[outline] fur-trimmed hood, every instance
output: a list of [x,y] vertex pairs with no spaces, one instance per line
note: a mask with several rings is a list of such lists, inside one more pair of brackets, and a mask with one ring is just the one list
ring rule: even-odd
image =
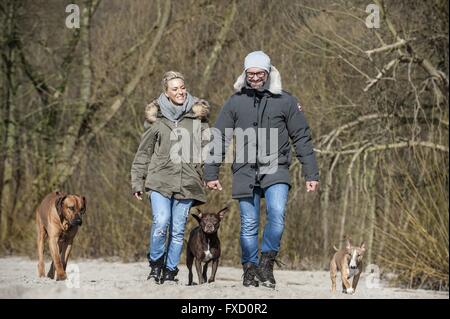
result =
[[[199,119],[203,122],[208,120],[209,115],[210,111],[210,106],[207,101],[202,99],[194,98],[195,102],[192,107],[191,111],[184,115],[190,116]],[[160,107],[156,99],[146,106],[145,111],[145,119],[150,123],[154,123],[158,118],[162,117],[161,110],[160,112]]]
[[[269,88],[268,90],[273,94],[282,94],[282,89],[281,76],[278,70],[273,66],[271,66],[271,71],[268,78],[269,84]],[[236,92],[239,92],[246,84],[246,77],[245,70],[237,79],[233,86]]]

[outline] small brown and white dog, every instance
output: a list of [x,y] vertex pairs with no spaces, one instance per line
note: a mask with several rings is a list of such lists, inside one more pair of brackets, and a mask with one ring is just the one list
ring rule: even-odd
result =
[[[362,271],[363,263],[362,261],[365,250],[365,244],[363,241],[359,247],[352,245],[349,239],[346,239],[346,247],[338,250],[335,246],[336,253],[333,256],[330,263],[330,273],[332,284],[332,292],[336,292],[336,279],[337,271],[341,271],[341,276],[343,289],[342,293],[353,294],[355,291]],[[350,280],[353,276],[352,284],[350,286]]]
[[82,217],[86,210],[86,200],[84,196],[66,194],[59,192],[54,192],[47,195],[36,210],[37,241],[38,265],[38,276],[41,277],[45,276],[44,252],[44,242],[48,236],[50,252],[52,259],[52,263],[47,276],[53,279],[56,271],[56,280],[66,280],[66,269],[67,263],[71,250],[74,238],[78,230],[82,223]]

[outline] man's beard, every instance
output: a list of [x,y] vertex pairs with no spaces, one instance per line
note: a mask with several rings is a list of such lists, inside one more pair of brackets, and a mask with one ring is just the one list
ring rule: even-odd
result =
[[252,82],[248,82],[251,88],[252,87],[254,89],[258,89],[264,86],[265,82],[266,81],[259,81],[256,83]]

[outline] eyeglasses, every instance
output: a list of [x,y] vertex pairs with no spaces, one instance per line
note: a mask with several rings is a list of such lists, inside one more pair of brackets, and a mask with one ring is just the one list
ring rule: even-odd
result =
[[263,78],[265,76],[266,72],[265,71],[261,71],[259,72],[246,72],[246,76],[250,79],[252,79],[255,75],[259,78]]

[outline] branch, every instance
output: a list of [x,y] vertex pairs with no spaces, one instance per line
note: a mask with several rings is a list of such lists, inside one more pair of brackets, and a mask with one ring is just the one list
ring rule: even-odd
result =
[[401,40],[401,38],[399,37],[397,32],[394,26],[391,21],[388,17],[386,13],[384,5],[384,1],[374,0],[375,4],[380,8],[382,17],[383,17],[390,31],[396,40]]
[[16,41],[22,66],[25,73],[29,79],[32,83],[40,98],[41,102],[45,105],[49,105],[49,96],[51,96],[50,89],[45,78],[37,72],[31,64],[27,59],[24,52],[21,39],[16,35],[17,38]]
[[74,29],[73,33],[71,37],[68,41],[67,47],[68,47],[66,55],[63,57],[61,65],[61,73],[62,73],[61,77],[62,79],[60,85],[59,84],[56,91],[54,94],[54,98],[58,98],[59,96],[63,94],[66,89],[68,81],[72,63],[76,55],[76,48],[80,39],[80,29]]
[[85,139],[89,141],[101,130],[103,129],[114,116],[123,104],[125,100],[135,89],[144,75],[146,74],[148,66],[149,66],[151,61],[155,54],[156,49],[164,33],[169,20],[171,8],[171,1],[164,1],[164,13],[162,17],[161,25],[158,27],[158,31],[153,42],[151,46],[146,53],[144,57],[143,61],[140,66],[137,70],[134,76],[124,88],[122,92],[114,98],[114,102],[113,102],[105,116],[99,121],[95,127],[93,127],[91,132]]
[[[325,136],[321,136],[318,140],[322,140],[319,144],[319,148],[328,143],[327,147],[326,147],[325,151],[329,150],[333,142],[337,137],[340,134],[345,130],[354,127],[367,121],[386,118],[414,119],[414,116],[405,116],[393,114],[383,113],[376,113],[360,116],[355,120],[351,122],[345,124],[333,130]],[[443,119],[437,118],[432,118],[431,120],[438,122],[448,128],[449,126],[449,122]]]
[[156,21],[150,29],[144,35],[141,39],[119,58],[115,61],[112,64],[111,68],[116,68],[119,64],[127,59],[136,52],[137,52],[139,48],[146,44],[151,38],[151,34],[152,34],[154,30],[158,29],[161,23],[160,3],[158,1],[158,13]]
[[100,88],[105,82],[109,77],[110,71],[118,67],[121,63],[125,61],[136,52],[151,39],[151,36],[158,27],[160,23],[160,15],[157,20],[149,30],[143,36],[140,40],[119,57],[113,60],[110,66],[106,69],[105,74],[97,81],[97,85],[94,87],[92,99],[94,102],[97,98],[97,94]]
[[416,57],[415,62],[416,62],[432,77],[437,79],[439,83],[443,84],[447,89],[449,85],[449,80],[446,74],[443,72],[435,68],[431,63],[431,62],[426,59],[424,59]]
[[[364,152],[373,152],[382,151],[390,149],[394,149],[419,146],[430,148],[444,152],[449,154],[449,148],[446,146],[438,144],[432,142],[422,141],[409,141],[405,142],[401,142],[388,144],[380,144],[369,147]],[[343,151],[335,150],[327,150],[315,149],[313,150],[319,154],[328,155],[335,155],[339,154],[344,155],[354,154],[360,151],[360,149],[356,149]]]
[[125,86],[120,94],[113,98],[113,101],[110,107],[101,115],[99,115],[95,125],[91,129],[91,131],[80,137],[78,142],[72,153],[71,162],[66,162],[63,168],[56,172],[58,183],[61,185],[66,181],[68,177],[72,175],[75,169],[81,161],[86,149],[90,142],[111,120],[123,105],[126,99],[136,88],[142,78],[146,73],[149,66],[155,54],[156,49],[164,33],[170,17],[171,9],[171,2],[167,0],[164,3],[164,9],[160,25],[158,27],[158,31],[152,44],[146,53],[142,62],[139,68],[138,67],[135,74],[132,78]]
[[90,18],[92,18],[92,17],[95,13],[98,7],[101,2],[101,0],[92,0],[92,2],[90,8]]
[[355,151],[351,161],[347,169],[347,171],[346,173],[349,179],[349,182],[351,182],[351,174],[354,164],[362,152],[366,149],[368,149],[371,144],[370,142],[357,149],[358,150],[353,150]]
[[375,78],[370,80],[368,85],[362,90],[366,93],[369,89],[380,81],[387,71],[389,71],[395,64],[399,62],[399,59],[397,58],[392,60],[387,64],[383,67],[383,68],[378,74]]
[[358,117],[357,119],[351,122],[345,124],[335,129],[325,136],[324,140],[319,144],[319,148],[320,147],[325,144],[328,143],[326,150],[329,150],[333,142],[337,137],[340,133],[346,129],[356,126],[366,121],[382,118],[393,117],[393,115],[385,113],[381,114],[375,113],[376,114],[371,114]]
[[203,74],[199,92],[201,96],[205,96],[205,90],[213,69],[216,63],[219,56],[228,33],[231,28],[232,23],[236,14],[237,8],[236,1],[233,1],[231,7],[226,15],[224,23],[222,28],[217,38],[216,43],[211,53],[207,63]]
[[353,64],[341,55],[338,55],[338,57],[348,64],[359,73],[368,79],[368,81],[372,80],[372,78],[368,75],[358,68]]
[[171,1],[164,1],[164,11],[160,25],[157,27],[158,31],[153,42],[144,57],[143,61],[132,79],[125,86],[122,92],[113,99],[114,101],[111,105],[103,118],[93,127],[91,132],[84,138],[84,143],[88,142],[100,131],[105,127],[114,116],[123,104],[125,100],[136,88],[142,78],[146,73],[151,61],[155,54],[156,49],[164,33],[169,20],[171,8]]
[[371,58],[371,54],[383,52],[392,50],[397,48],[402,47],[407,43],[407,41],[403,39],[400,39],[399,41],[393,44],[387,45],[384,46],[379,48],[365,51],[369,58]]
[[[445,74],[434,67],[431,62],[426,59],[420,58],[415,55],[412,47],[409,44],[408,47],[409,55],[414,56],[414,62],[417,62],[431,77],[436,78],[439,82],[441,84],[446,88],[448,88],[449,84],[448,78]],[[384,3],[378,0],[374,0],[375,4],[376,4],[380,7],[382,15],[387,24],[390,31],[395,38],[399,42],[406,40],[401,39],[398,34],[393,24],[385,12]],[[400,50],[399,51],[400,55],[403,55]],[[407,45],[406,41],[404,45]]]

